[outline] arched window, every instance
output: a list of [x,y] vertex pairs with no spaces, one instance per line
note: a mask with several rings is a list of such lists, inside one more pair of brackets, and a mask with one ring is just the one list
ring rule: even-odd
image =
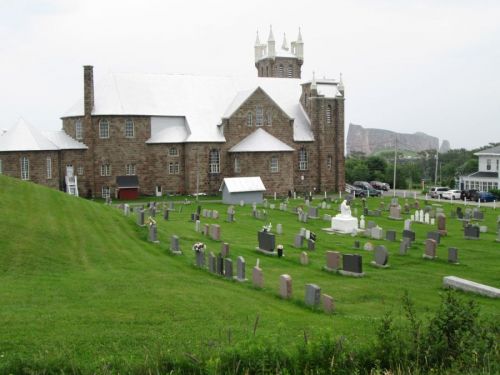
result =
[[264,124],[264,111],[262,106],[256,106],[256,126],[263,126]]
[[47,179],[51,179],[52,177],[52,161],[51,157],[47,157],[46,161],[47,173]]
[[234,171],[235,173],[239,173],[241,172],[241,168],[240,161],[238,156],[235,156],[234,163]]
[[135,136],[134,122],[130,119],[127,119],[125,122],[125,137],[130,138],[134,138]]
[[215,149],[211,149],[209,155],[209,172],[213,174],[217,174],[220,173],[220,159],[219,150]]
[[281,63],[279,66],[279,77],[284,77],[284,67]]
[[272,117],[272,112],[273,111],[269,110],[266,115],[266,122],[268,126],[271,126],[272,125],[272,121],[273,115]]
[[307,151],[303,148],[302,147],[299,151],[299,170],[307,170],[308,168],[308,155]]
[[332,122],[332,109],[331,105],[327,105],[326,112],[326,120],[327,124],[331,124]]
[[75,126],[75,137],[78,141],[79,140],[83,139],[83,133],[82,122],[80,119],[76,121]]
[[293,76],[293,69],[292,65],[289,65],[288,68],[288,78],[292,78]]
[[247,121],[246,119],[247,126],[252,126],[253,124],[253,116],[252,112],[248,112],[247,115]]
[[22,157],[21,160],[21,179],[24,180],[29,180],[29,159],[26,157]]
[[107,120],[103,119],[104,120],[100,120],[99,125],[99,138],[109,138],[109,123]]

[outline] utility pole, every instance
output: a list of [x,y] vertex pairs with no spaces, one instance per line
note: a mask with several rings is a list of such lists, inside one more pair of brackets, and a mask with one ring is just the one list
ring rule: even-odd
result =
[[393,178],[393,195],[395,198],[396,194],[396,176],[397,158],[397,134],[395,134],[394,156]]
[[435,184],[437,187],[438,170],[439,156],[439,152],[440,151],[436,150],[435,161],[436,159],[435,170]]

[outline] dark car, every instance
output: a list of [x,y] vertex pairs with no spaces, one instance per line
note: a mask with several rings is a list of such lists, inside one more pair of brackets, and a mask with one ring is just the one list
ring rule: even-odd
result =
[[496,196],[489,192],[477,192],[472,195],[471,200],[478,202],[492,202],[496,200]]
[[390,189],[390,185],[386,183],[378,181],[371,181],[370,183],[373,188],[379,190],[385,191],[389,191]]
[[362,190],[364,194],[359,196],[377,196],[375,197],[381,196],[381,192],[380,191],[373,188],[368,182],[364,181],[354,181],[353,186]]
[[478,192],[478,190],[472,189],[468,190],[463,190],[461,193],[461,200],[467,199],[468,200],[473,200],[473,198]]

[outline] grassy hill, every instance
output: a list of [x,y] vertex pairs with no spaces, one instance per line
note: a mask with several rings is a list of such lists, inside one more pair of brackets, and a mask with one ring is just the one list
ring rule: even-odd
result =
[[[153,367],[164,356],[188,358],[194,363],[204,355],[211,355],[230,346],[262,338],[283,349],[305,340],[314,340],[325,334],[344,335],[351,341],[368,347],[372,344],[377,325],[387,311],[401,312],[401,296],[406,289],[416,303],[417,313],[427,317],[440,302],[442,276],[453,275],[500,287],[498,244],[492,231],[482,236],[482,241],[464,241],[460,231],[461,223],[448,221],[451,233],[438,248],[439,260],[426,262],[422,258],[424,237],[429,226],[416,226],[418,240],[408,256],[398,256],[398,243],[371,241],[385,244],[391,252],[390,269],[378,269],[368,266],[373,254],[360,250],[352,250],[353,239],[349,236],[329,235],[320,230],[329,224],[318,219],[303,225],[290,213],[270,210],[270,222],[283,224],[284,233],[276,242],[284,244],[286,257],[280,260],[255,253],[256,233],[264,223],[251,217],[251,207],[236,207],[237,224],[224,222],[226,206],[215,203],[203,203],[203,208],[219,209],[221,220],[202,219],[202,223],[220,223],[223,241],[230,243],[233,262],[239,254],[246,258],[248,278],[258,257],[264,272],[265,289],[257,290],[249,283],[229,282],[194,267],[192,244],[200,240],[208,244],[208,249],[217,253],[222,245],[197,233],[188,219],[197,206],[193,204],[172,213],[168,222],[157,216],[160,244],[147,243],[146,229],[135,225],[135,215],[126,218],[117,208],[77,198],[33,184],[0,176],[0,373],[22,369],[41,371],[46,368],[65,368],[67,372],[127,372],[137,368]],[[362,253],[365,277],[359,279],[339,276],[322,271],[325,250]],[[305,283],[315,283],[335,298],[337,309],[334,315],[308,309],[303,302]],[[310,253],[310,265],[302,266],[299,262],[300,250],[292,248],[293,238],[302,225],[318,233],[317,251]],[[285,272],[293,277],[293,301],[283,301],[278,296],[278,278]],[[496,317],[499,305],[497,301],[478,296],[469,296],[480,305],[484,317]],[[174,256],[168,251],[171,234],[180,235],[184,256]],[[451,265],[446,262],[447,245],[460,248],[460,265]],[[399,237],[403,223],[377,217],[376,222],[385,229],[397,229]],[[497,212],[487,210],[485,224],[494,229]],[[378,200],[372,200],[369,205],[378,206]]]

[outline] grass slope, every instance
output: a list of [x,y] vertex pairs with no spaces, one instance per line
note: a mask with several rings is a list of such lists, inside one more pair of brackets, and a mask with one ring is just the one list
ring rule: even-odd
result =
[[[482,234],[482,241],[463,241],[460,222],[448,219],[450,235],[442,240],[436,261],[422,260],[423,242],[418,240],[408,256],[398,256],[398,243],[371,241],[386,244],[391,254],[389,270],[369,267],[373,254],[351,250],[353,239],[348,236],[328,235],[320,230],[329,224],[317,219],[304,225],[318,234],[317,250],[310,253],[310,266],[302,266],[299,262],[300,250],[292,248],[293,238],[302,225],[293,214],[270,210],[272,224],[283,223],[285,233],[276,242],[284,244],[286,257],[280,260],[255,253],[256,233],[264,223],[251,217],[249,207],[236,207],[238,223],[224,223],[225,205],[204,202],[202,207],[219,209],[220,220],[202,219],[202,223],[219,223],[222,228],[222,239],[230,243],[233,262],[239,254],[247,260],[247,277],[251,277],[251,268],[260,257],[266,285],[265,290],[255,290],[250,283],[242,284],[223,280],[193,266],[192,243],[201,240],[206,242],[210,251],[218,252],[222,244],[203,237],[188,220],[196,205],[186,206],[182,212],[172,212],[168,223],[158,217],[160,245],[146,242],[146,229],[135,226],[135,216],[125,217],[115,208],[73,197],[39,186],[0,175],[0,370],[19,362],[41,367],[55,362],[92,372],[112,362],[125,369],[157,358],[163,353],[198,355],[202,352],[215,351],[222,346],[252,338],[255,319],[259,316],[256,334],[285,346],[303,339],[304,332],[312,339],[324,333],[347,336],[352,340],[370,344],[378,320],[389,310],[400,311],[400,298],[404,290],[408,290],[420,314],[425,315],[438,304],[443,275],[455,275],[498,287],[500,283],[498,271],[500,256],[494,233]],[[366,277],[357,279],[321,272],[325,250],[362,253]],[[332,317],[303,306],[304,285],[313,282],[336,299],[337,311]],[[293,277],[294,296],[292,301],[282,301],[277,296],[279,274],[288,273]],[[498,310],[498,301],[472,295],[485,315],[494,316]],[[172,234],[180,235],[184,256],[169,255],[169,239]],[[460,266],[446,263],[447,246],[459,247]],[[402,223],[376,217],[376,222],[386,229],[394,228],[401,232]],[[486,213],[485,225],[494,228],[497,213],[490,209]],[[423,239],[430,226],[416,225],[417,238]],[[374,199],[369,204],[376,207],[379,201]]]

